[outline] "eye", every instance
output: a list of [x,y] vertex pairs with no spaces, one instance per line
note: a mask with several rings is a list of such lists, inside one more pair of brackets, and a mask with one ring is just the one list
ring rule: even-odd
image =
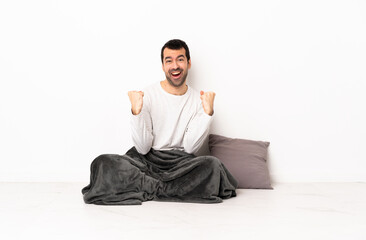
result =
[[170,60],[166,60],[166,63],[170,63],[172,61]]
[[180,58],[179,61],[184,61],[184,59],[182,58]]

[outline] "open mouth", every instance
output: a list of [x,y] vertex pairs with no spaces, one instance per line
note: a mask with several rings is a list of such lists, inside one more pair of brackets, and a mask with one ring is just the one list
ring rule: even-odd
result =
[[181,76],[182,72],[183,71],[173,71],[172,73],[171,71],[171,76],[174,78],[179,78]]

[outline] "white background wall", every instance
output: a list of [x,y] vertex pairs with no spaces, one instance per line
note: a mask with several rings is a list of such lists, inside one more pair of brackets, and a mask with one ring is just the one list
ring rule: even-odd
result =
[[54,1],[0,1],[0,181],[88,181],[90,163],[98,155],[104,153],[124,154],[132,145],[129,121],[130,105],[126,91],[140,89],[164,78],[160,60],[160,49],[165,42],[173,38],[180,38],[186,41],[191,50],[192,68],[189,74],[189,83],[199,90],[211,90],[217,93],[215,104],[216,117],[210,131],[223,136],[270,141],[269,164],[273,181],[281,182],[312,181],[366,181],[366,154],[365,150],[366,120],[365,104],[366,100],[366,1],[360,1],[124,1]]

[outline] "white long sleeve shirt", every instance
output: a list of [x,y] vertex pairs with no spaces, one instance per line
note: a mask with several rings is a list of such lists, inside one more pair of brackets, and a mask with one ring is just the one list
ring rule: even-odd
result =
[[135,147],[139,153],[146,154],[152,148],[156,150],[170,150],[175,149],[184,151],[188,153],[196,153],[202,145],[209,132],[209,127],[212,121],[213,117],[204,112],[200,97],[200,93],[192,88],[188,84],[188,89],[184,95],[176,95],[170,94],[163,89],[159,82],[144,88],[143,106],[141,112],[137,115],[131,114],[131,119],[132,137]]

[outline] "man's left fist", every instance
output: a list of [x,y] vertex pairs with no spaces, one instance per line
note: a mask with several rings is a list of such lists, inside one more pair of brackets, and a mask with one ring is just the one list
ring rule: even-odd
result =
[[200,96],[202,103],[203,108],[206,114],[212,116],[214,112],[213,107],[214,102],[215,94],[214,92],[208,92],[200,91]]

